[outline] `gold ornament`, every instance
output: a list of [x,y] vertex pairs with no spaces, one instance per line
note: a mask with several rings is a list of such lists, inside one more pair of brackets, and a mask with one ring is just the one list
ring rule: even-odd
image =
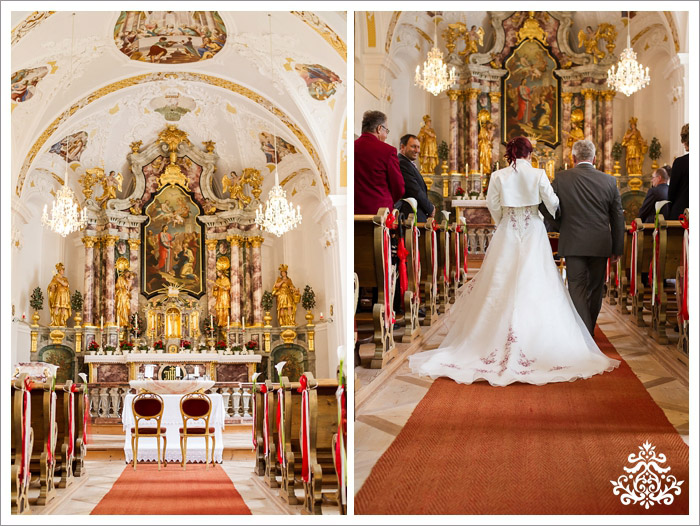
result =
[[431,126],[431,119],[430,115],[424,115],[423,118],[424,123],[419,132],[417,137],[420,143],[420,172],[423,174],[433,175],[438,162],[436,133]]
[[296,309],[301,297],[299,290],[293,284],[287,273],[288,266],[283,264],[279,268],[280,275],[273,286],[272,292],[273,296],[277,296],[277,307],[278,321],[281,326],[296,326]]
[[57,263],[56,268],[57,272],[52,279],[48,287],[48,296],[51,320],[50,326],[55,327],[65,327],[67,321],[71,314],[70,295],[69,284],[68,280],[64,275],[65,266],[61,263]]

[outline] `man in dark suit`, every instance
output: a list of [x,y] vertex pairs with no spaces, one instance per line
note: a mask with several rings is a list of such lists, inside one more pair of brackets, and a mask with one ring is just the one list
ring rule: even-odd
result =
[[[638,217],[645,223],[654,223],[656,213],[655,204],[660,201],[664,201],[668,199],[668,174],[664,168],[660,167],[654,171],[651,181],[651,187],[647,193],[638,213]],[[668,208],[668,203],[662,207],[660,212],[667,220]]]
[[354,143],[355,158],[354,165],[354,214],[376,214],[379,208],[385,207],[391,210],[395,202],[399,200],[404,192],[404,181],[400,171],[396,148],[385,143],[389,130],[386,126],[387,119],[385,114],[379,111],[366,111],[363,116],[361,136]]
[[[668,220],[678,220],[679,215],[683,214],[685,209],[689,207],[689,152],[683,156],[679,157],[674,160],[672,167],[670,183],[668,191],[668,198],[671,202]],[[687,153],[689,149],[689,127],[686,123],[682,128],[681,133],[681,140]]]
[[401,201],[396,202],[394,207],[398,209],[406,216],[413,211],[410,205],[403,199],[408,198],[414,198],[417,202],[417,222],[425,222],[428,217],[433,217],[435,213],[435,207],[428,198],[427,191],[427,186],[422,176],[414,163],[417,158],[420,151],[420,142],[416,136],[411,134],[406,134],[400,140],[400,152],[398,156],[401,172],[403,176],[405,186],[405,190]]
[[560,237],[558,247],[558,255],[565,258],[569,292],[575,307],[592,336],[601,307],[607,259],[611,257],[611,264],[616,263],[623,251],[624,219],[620,195],[615,178],[594,168],[595,146],[590,140],[580,140],[573,145],[572,152],[575,167],[557,174],[552,185],[560,201],[560,207],[555,221],[559,226]]

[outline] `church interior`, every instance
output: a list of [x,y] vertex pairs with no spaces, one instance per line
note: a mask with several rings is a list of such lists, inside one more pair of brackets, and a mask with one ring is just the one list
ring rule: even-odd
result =
[[[688,151],[687,123],[692,117],[690,62],[692,14],[687,11],[593,11],[584,9],[573,11],[355,11],[354,125],[355,135],[355,384],[354,509],[357,514],[525,515],[638,514],[642,501],[621,498],[615,484],[628,457],[648,441],[664,452],[678,479],[688,480],[688,454],[692,423],[688,412],[693,373],[689,369],[688,263],[689,215],[687,201],[681,216],[640,218],[640,209],[662,166],[669,168]],[[506,167],[506,143],[516,136],[526,136],[533,147],[531,163],[552,181],[557,173],[573,167],[572,145],[583,138],[595,144],[595,168],[615,178],[625,219],[625,254],[606,269],[603,305],[594,334],[600,350],[623,361],[618,370],[588,379],[534,387],[519,383],[495,388],[481,381],[465,386],[448,379],[419,376],[409,368],[409,357],[441,347],[448,332],[447,322],[453,315],[457,323],[480,324],[480,315],[465,320],[450,310],[471,287],[496,230],[486,202],[492,172]],[[376,136],[399,151],[407,196],[414,198],[412,213],[397,206],[357,211],[358,144],[366,135],[362,119],[370,109],[385,114]],[[435,214],[422,221],[402,162],[412,160],[422,178]],[[688,514],[688,496],[676,488],[675,496],[653,512]],[[617,82],[608,72],[623,69],[631,47],[639,75]],[[547,233],[557,268],[566,279],[566,258],[557,256],[558,232]],[[402,148],[404,135],[419,148],[414,160]]]
[[12,452],[12,513],[41,515],[344,514],[346,509],[346,454],[344,346],[350,292],[344,281],[347,238],[347,14],[341,11],[8,11],[11,22],[11,150],[11,181],[6,181],[2,194],[11,194],[11,284],[12,322],[2,369],[12,372],[11,433],[3,434],[3,450]]

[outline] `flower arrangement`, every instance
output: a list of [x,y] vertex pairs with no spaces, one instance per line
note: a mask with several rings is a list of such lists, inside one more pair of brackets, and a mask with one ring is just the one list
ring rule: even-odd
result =
[[455,195],[458,196],[464,196],[465,194],[465,189],[460,186],[458,186],[455,191]]
[[220,340],[216,342],[215,347],[216,349],[221,350],[226,349],[226,343],[224,340]]
[[156,350],[164,350],[164,344],[162,340],[159,340],[155,342],[154,341],[153,348]]
[[105,347],[105,352],[109,354],[110,353],[114,353],[112,352],[116,351],[116,347],[111,345],[109,345]]
[[236,353],[236,352],[240,353],[242,350],[243,349],[241,345],[235,345],[231,348],[232,352]]
[[249,341],[245,343],[245,345],[246,349],[251,350],[255,350],[258,346],[258,342],[255,340],[249,340]]
[[122,342],[120,347],[122,351],[132,351],[134,346],[133,347],[133,343],[129,342]]
[[308,285],[306,285],[301,299],[302,306],[306,311],[313,309],[316,303],[315,300],[315,293],[312,288]]
[[272,310],[273,302],[273,296],[271,292],[269,291],[264,291],[261,303],[264,311],[268,312]]
[[90,351],[95,352],[99,351],[100,346],[97,341],[93,340],[88,345],[87,350]]
[[182,347],[185,349],[189,350],[192,348],[192,344],[191,341],[185,340],[183,340],[182,343]]
[[449,148],[447,143],[444,140],[439,144],[437,154],[438,152],[438,158],[440,162],[444,161],[448,159],[449,152]]
[[44,300],[42,291],[40,287],[36,287],[33,291],[30,297],[30,307],[36,311],[43,310],[43,302]]
[[147,352],[148,351],[148,347],[147,344],[143,343],[139,345],[139,350],[143,352]]
[[619,161],[621,159],[623,152],[623,148],[620,142],[615,142],[612,147],[611,153],[612,157],[615,161]]
[[653,137],[650,143],[648,150],[649,158],[655,161],[661,156],[661,145],[659,141],[656,137]]

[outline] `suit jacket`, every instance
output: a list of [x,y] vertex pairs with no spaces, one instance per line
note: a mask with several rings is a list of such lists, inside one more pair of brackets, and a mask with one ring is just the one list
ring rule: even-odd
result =
[[[427,191],[427,186],[423,178],[418,169],[412,161],[402,154],[398,153],[400,169],[404,179],[405,189],[402,199],[413,197],[417,202],[417,222],[425,222],[435,208],[428,198]],[[399,201],[393,206],[407,216],[412,210],[409,204],[404,201]]]
[[674,220],[678,220],[678,216],[683,214],[684,210],[689,207],[689,154],[684,155],[675,159],[672,166],[672,170],[668,192],[668,198],[671,202],[669,216],[665,219]]
[[[599,171],[590,164],[582,163],[568,170],[557,173],[552,185],[555,192],[559,198],[560,204],[559,212],[555,220],[559,227],[560,236],[558,246],[559,256],[587,256],[608,257],[612,255],[623,255],[624,230],[625,226],[620,194],[614,177]],[[541,205],[540,210],[546,215],[544,210]]]
[[[645,197],[644,201],[639,210],[637,217],[641,218],[644,223],[654,223],[656,211],[655,210],[655,204],[659,201],[663,201],[668,199],[668,184],[660,184],[655,187],[650,188]],[[660,212],[666,219],[668,212],[668,203],[662,207]]]
[[354,165],[354,214],[376,214],[379,208],[386,207],[392,209],[395,202],[399,200],[404,192],[404,181],[399,166],[396,148],[379,140],[376,136],[369,133],[363,133],[354,143],[355,160]]

